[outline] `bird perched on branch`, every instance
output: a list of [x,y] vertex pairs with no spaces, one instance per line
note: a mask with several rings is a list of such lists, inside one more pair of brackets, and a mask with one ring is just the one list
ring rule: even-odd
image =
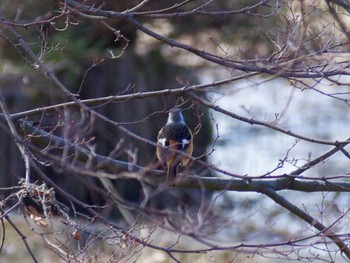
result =
[[157,143],[163,147],[157,147],[156,154],[158,159],[163,166],[167,168],[168,176],[168,181],[173,181],[177,173],[177,169],[180,163],[183,166],[187,164],[190,159],[182,154],[181,152],[191,155],[193,151],[193,137],[191,131],[186,124],[180,108],[176,107],[170,110],[166,125],[159,131],[157,139]]

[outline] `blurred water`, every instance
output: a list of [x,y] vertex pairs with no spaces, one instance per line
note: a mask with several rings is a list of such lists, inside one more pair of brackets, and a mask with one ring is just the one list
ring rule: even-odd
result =
[[[223,95],[214,93],[210,96],[216,100],[216,104],[229,111],[250,118],[254,118],[268,122],[272,122],[279,116],[278,125],[285,129],[313,138],[335,141],[345,140],[350,137],[349,106],[341,100],[334,99],[311,90],[300,90],[294,89],[281,79],[277,79],[259,85],[259,80],[253,81],[243,81],[239,83],[235,83],[233,89],[233,93]],[[288,160],[294,160],[291,164],[286,163],[283,167],[272,174],[276,175],[290,172],[310,159],[314,158],[333,147],[301,141],[297,142],[295,138],[283,134],[264,127],[252,125],[227,117],[220,113],[213,112],[214,119],[218,124],[220,136],[215,147],[216,151],[210,157],[212,163],[232,172],[252,176],[259,176],[275,169],[281,159],[285,158],[288,152]],[[348,172],[349,160],[342,154],[337,154],[320,167],[323,169],[311,169],[311,176],[337,175]],[[321,86],[324,91],[332,92],[335,87]],[[341,91],[347,91],[348,87],[343,87]],[[350,94],[342,97],[350,99]],[[337,87],[337,92],[341,89]]]
[[[334,141],[342,141],[350,137],[349,106],[344,101],[329,97],[312,90],[300,90],[293,88],[285,81],[281,79],[276,79],[266,82],[260,79],[245,80],[227,87],[223,87],[216,92],[209,93],[210,99],[223,108],[239,115],[272,123],[279,116],[278,125],[283,128],[308,137]],[[301,141],[289,136],[264,127],[249,124],[226,116],[220,113],[212,111],[213,118],[218,125],[219,137],[214,146],[215,150],[210,156],[210,162],[225,170],[236,174],[254,176],[260,176],[274,170],[282,159],[288,160],[271,175],[279,175],[290,172],[312,159],[333,148],[332,146],[323,145]],[[269,242],[287,240],[291,238],[304,236],[315,233],[312,227],[262,195],[257,193],[230,192],[225,194],[235,203],[233,210],[226,213],[232,221],[232,226],[229,231],[222,234],[233,242]],[[348,193],[304,193],[293,191],[283,191],[278,192],[291,202],[320,220],[326,225],[334,223],[341,215],[341,211],[347,211],[350,206]],[[341,153],[337,153],[320,165],[302,175],[316,177],[343,175],[350,171],[350,160]],[[315,86],[324,92],[344,92],[339,96],[343,99],[350,99],[348,92],[350,88],[325,85]],[[337,223],[339,233],[348,233],[350,223],[347,216]],[[206,84],[210,81],[210,77],[205,77]],[[214,126],[214,135],[217,132]],[[329,256],[324,252],[325,257]]]

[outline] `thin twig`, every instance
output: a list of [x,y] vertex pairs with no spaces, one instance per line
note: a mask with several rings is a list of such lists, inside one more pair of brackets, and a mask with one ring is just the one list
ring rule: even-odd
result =
[[320,231],[326,237],[332,240],[339,248],[341,252],[343,252],[350,260],[350,250],[348,246],[330,229],[325,226],[315,218],[311,216],[291,203],[281,196],[276,193],[273,188],[266,186],[261,189],[261,193],[265,194],[277,203],[288,210],[295,215],[299,217]]
[[298,134],[289,130],[284,129],[276,125],[272,122],[272,123],[262,121],[252,118],[247,118],[234,113],[224,109],[219,106],[214,104],[207,100],[201,97],[200,97],[192,92],[188,93],[193,99],[202,104],[216,111],[226,115],[232,118],[248,123],[253,125],[257,125],[267,127],[271,129],[285,134],[296,138],[302,140],[314,143],[322,144],[327,145],[335,145],[333,146],[341,145],[343,146],[350,143],[348,140],[340,142],[339,141],[335,141],[331,142],[326,140],[318,139],[313,138]]
[[[31,257],[35,263],[37,263],[39,262],[36,258],[34,254],[27,241],[27,237],[17,228],[16,224],[12,222],[12,221],[7,214],[4,217],[8,222],[21,238],[23,242],[27,249],[27,250],[31,256]],[[3,209],[0,208],[0,210],[2,214],[4,213]]]

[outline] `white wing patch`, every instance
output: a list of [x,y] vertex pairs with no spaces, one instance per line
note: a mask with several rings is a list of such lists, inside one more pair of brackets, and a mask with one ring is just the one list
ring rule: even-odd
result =
[[182,142],[182,149],[180,150],[185,151],[185,149],[187,149],[190,143],[190,141],[186,139],[183,139]]
[[159,144],[163,146],[166,146],[166,143],[167,139],[165,138],[162,138],[158,139]]
[[183,139],[182,142],[183,145],[189,144],[191,142],[189,140],[185,139]]

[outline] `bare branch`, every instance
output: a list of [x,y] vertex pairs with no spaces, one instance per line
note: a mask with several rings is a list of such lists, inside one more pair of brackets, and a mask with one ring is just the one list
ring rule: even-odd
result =
[[[180,187],[193,188],[213,190],[242,191],[261,192],[261,189],[267,186],[272,187],[275,191],[286,190],[294,190],[307,192],[328,191],[333,191],[346,192],[350,191],[350,184],[345,182],[329,182],[327,178],[316,179],[316,177],[312,178],[295,177],[295,175],[299,175],[302,171],[315,165],[322,160],[333,154],[341,149],[336,147],[330,151],[311,161],[303,167],[293,172],[289,175],[284,175],[280,178],[275,178],[271,177],[257,179],[253,177],[243,177],[239,179],[208,178],[192,176],[187,176],[177,181],[176,185]],[[115,179],[119,178],[118,174],[131,178],[136,178],[141,181],[144,181],[153,185],[164,183],[166,178],[163,172],[151,170],[132,164],[116,160],[96,154],[92,158],[90,152],[87,150],[46,132],[25,121],[21,121],[19,128],[32,143],[43,148],[49,146],[54,149],[68,149],[67,156],[71,156],[76,160],[85,163],[90,161],[90,167],[96,167],[111,174],[107,176],[111,179]],[[129,173],[131,168],[133,173]],[[146,172],[148,176],[143,176]]]
[[284,198],[276,193],[273,189],[268,187],[264,187],[261,191],[263,193],[268,196],[277,203],[310,224],[312,226],[319,230],[324,235],[334,241],[335,244],[339,247],[340,251],[344,253],[349,259],[350,257],[350,249],[333,231],[322,224],[315,218],[314,218],[296,206],[289,202]]

